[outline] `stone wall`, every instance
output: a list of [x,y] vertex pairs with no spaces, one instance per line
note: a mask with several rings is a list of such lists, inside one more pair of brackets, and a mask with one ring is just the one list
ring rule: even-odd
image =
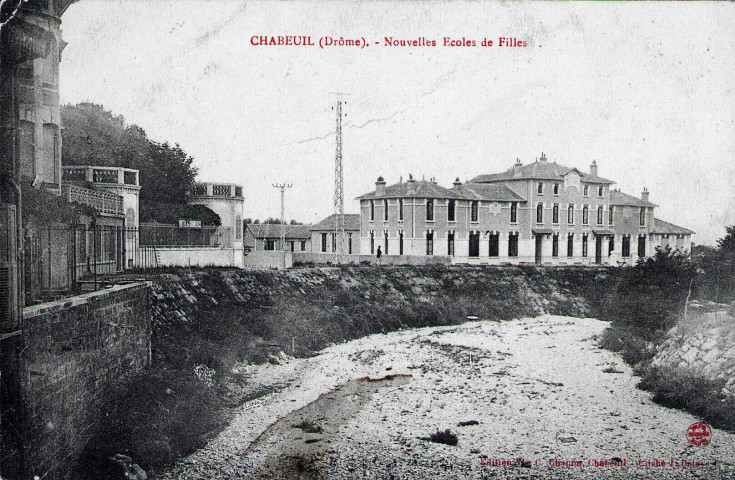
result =
[[713,311],[703,311],[695,306],[695,311],[689,314],[687,319],[669,331],[668,337],[661,346],[658,353],[652,362],[655,367],[667,367],[686,372],[695,372],[711,380],[725,381],[724,393],[735,397],[735,311],[715,306]]
[[30,307],[24,310],[24,341],[23,360],[24,406],[26,410],[25,439],[25,454],[28,478],[61,479],[72,478],[70,472],[83,452],[93,432],[103,404],[115,394],[125,376],[149,365],[151,357],[150,282],[125,285],[118,285],[109,289]]
[[[340,264],[349,264],[356,265],[360,264],[385,265],[452,265],[452,257],[439,255],[431,256],[405,255],[382,255],[379,261],[375,255],[343,255],[340,259]],[[333,264],[335,259],[335,254],[331,253],[311,253],[293,252],[293,259],[294,263],[309,264]]]

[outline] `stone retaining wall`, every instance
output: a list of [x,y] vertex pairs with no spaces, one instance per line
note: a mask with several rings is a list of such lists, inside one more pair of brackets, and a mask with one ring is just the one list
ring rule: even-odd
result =
[[126,376],[149,365],[151,359],[150,282],[125,285],[117,285],[109,289],[29,307],[24,310],[24,343],[22,373],[26,415],[24,447],[28,478],[65,479],[73,478],[71,471],[83,452],[95,429],[102,407],[115,393]]
[[735,316],[723,308],[715,312],[695,313],[686,321],[682,321],[678,326],[670,330],[667,338],[661,346],[652,364],[658,367],[667,367],[696,372],[703,375],[708,379],[726,381],[724,393],[735,397]]

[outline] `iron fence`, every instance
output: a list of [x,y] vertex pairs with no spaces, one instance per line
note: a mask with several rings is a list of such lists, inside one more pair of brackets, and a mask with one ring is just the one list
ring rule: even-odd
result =
[[137,233],[139,245],[144,246],[169,247],[191,247],[200,246],[223,247],[231,247],[232,243],[231,228],[227,227],[206,226],[202,226],[195,228],[182,228],[176,225],[154,224],[141,224],[138,229],[128,229],[129,232]]
[[27,305],[36,302],[78,291],[95,289],[99,286],[102,276],[114,274],[123,269],[125,264],[124,230],[122,226],[80,225],[73,225],[66,227],[55,227],[33,228],[27,230],[24,241],[24,279]]
[[40,227],[27,229],[24,242],[24,283],[26,295],[26,305],[61,297],[73,293],[95,290],[104,285],[107,278],[128,269],[146,270],[161,266],[161,250],[191,249],[204,250],[232,247],[231,227],[178,228],[174,225],[142,225],[138,228],[125,228],[121,226],[93,225],[72,225],[60,227]]

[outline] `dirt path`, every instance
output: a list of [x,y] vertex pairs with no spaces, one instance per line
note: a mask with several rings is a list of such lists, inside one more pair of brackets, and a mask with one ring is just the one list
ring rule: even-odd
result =
[[[732,478],[735,474],[735,436],[715,429],[713,443],[705,447],[688,446],[684,431],[698,418],[651,403],[648,394],[634,388],[638,380],[616,355],[597,348],[595,338],[606,326],[598,320],[547,316],[510,322],[475,322],[456,327],[440,327],[377,335],[329,348],[315,358],[292,361],[285,365],[253,368],[249,373],[253,387],[279,383],[290,386],[245,404],[230,426],[208,446],[180,462],[162,478],[172,479],[457,478]],[[457,434],[458,446],[441,445],[420,439],[445,428]],[[388,375],[401,375],[378,383],[358,380],[366,377],[378,379]],[[611,458],[626,465],[594,466]],[[681,461],[710,463],[704,466],[682,466]],[[473,420],[476,425],[458,426]]]

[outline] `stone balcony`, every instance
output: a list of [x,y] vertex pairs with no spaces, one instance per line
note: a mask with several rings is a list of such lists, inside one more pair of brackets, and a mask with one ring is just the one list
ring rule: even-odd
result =
[[211,183],[207,182],[208,183],[198,183],[194,184],[190,192],[189,197],[229,198],[243,198],[242,191],[242,186],[234,184]]
[[119,167],[89,166],[62,166],[63,173],[62,180],[72,182],[76,181],[111,186],[122,186],[134,188],[140,188],[139,177],[139,171],[137,170]]
[[75,202],[89,206],[95,209],[99,214],[107,216],[124,216],[123,198],[119,195],[103,191],[89,189],[65,183],[62,187],[62,194],[65,199],[70,202]]

